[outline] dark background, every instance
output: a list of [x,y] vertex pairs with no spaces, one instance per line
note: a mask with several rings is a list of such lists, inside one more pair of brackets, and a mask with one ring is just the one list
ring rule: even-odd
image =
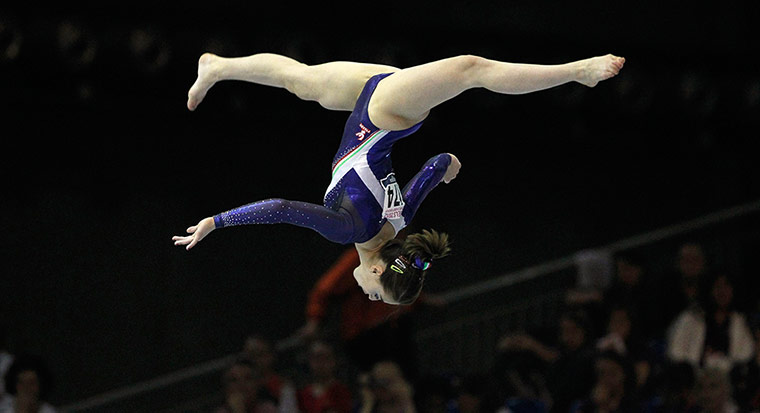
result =
[[473,54],[504,61],[553,64],[609,53],[628,58],[622,74],[591,89],[572,84],[525,96],[505,96],[474,89],[434,110],[419,133],[395,146],[394,163],[398,178],[405,183],[432,154],[455,152],[464,165],[457,180],[432,192],[419,212],[411,229],[432,227],[450,233],[456,251],[428,285],[429,291],[444,291],[758,198],[760,178],[756,151],[760,82],[756,63],[758,3],[730,1],[703,7],[689,1],[662,5],[523,1],[354,4],[326,3],[263,5],[244,2],[163,4],[141,1],[104,6],[80,2],[53,9],[0,5],[0,135],[2,146],[0,212],[0,320],[9,327],[11,350],[44,355],[57,381],[50,401],[61,405],[236,351],[247,333],[263,332],[278,340],[303,324],[303,309],[310,286],[344,248],[302,228],[286,226],[237,227],[214,233],[190,253],[172,245],[171,238],[199,219],[255,200],[276,197],[319,203],[330,178],[329,168],[347,113],[326,111],[313,102],[303,102],[283,90],[236,82],[218,83],[195,113],[185,109],[186,92],[195,79],[197,59],[204,50],[234,57],[265,51],[285,54],[310,64],[342,59],[406,67],[459,54]]

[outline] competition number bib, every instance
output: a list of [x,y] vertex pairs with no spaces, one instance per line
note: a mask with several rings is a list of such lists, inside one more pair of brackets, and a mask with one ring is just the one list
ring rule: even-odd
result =
[[384,198],[383,212],[382,217],[388,219],[396,219],[401,217],[403,208],[405,204],[402,197],[402,192],[395,178],[394,173],[390,173],[385,179],[381,180],[381,184],[384,190]]

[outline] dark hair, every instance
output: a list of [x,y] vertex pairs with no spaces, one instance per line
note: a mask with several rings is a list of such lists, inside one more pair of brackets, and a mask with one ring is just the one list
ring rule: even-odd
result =
[[560,320],[568,320],[574,324],[584,332],[584,342],[589,343],[596,335],[592,321],[588,313],[588,311],[582,308],[577,308],[572,306],[565,309],[565,310],[560,316]]
[[704,279],[704,283],[700,289],[699,299],[704,310],[707,314],[713,314],[718,308],[717,304],[713,296],[712,290],[720,279],[724,279],[730,285],[733,290],[733,296],[728,309],[730,311],[734,311],[738,310],[740,306],[738,304],[739,300],[738,296],[742,289],[736,285],[737,280],[729,273],[725,271],[717,271],[711,273]]
[[46,362],[39,357],[31,355],[21,355],[16,357],[6,373],[5,378],[5,391],[9,394],[16,395],[17,391],[16,387],[18,383],[18,379],[20,374],[26,371],[32,371],[36,373],[39,383],[39,396],[40,400],[46,400],[52,384],[52,378]]
[[412,304],[420,294],[424,281],[426,270],[434,259],[442,258],[450,253],[448,235],[434,230],[424,230],[420,233],[408,235],[404,240],[394,239],[386,243],[381,250],[381,258],[388,265],[380,278],[380,282],[384,289],[397,301],[403,305]]

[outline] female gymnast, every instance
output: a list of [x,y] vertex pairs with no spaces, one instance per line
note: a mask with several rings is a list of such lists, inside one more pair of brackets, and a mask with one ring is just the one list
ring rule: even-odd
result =
[[360,264],[354,271],[354,277],[370,300],[381,300],[390,304],[411,304],[419,296],[425,276],[432,260],[446,256],[450,250],[447,234],[427,230],[408,236],[402,241],[394,237],[410,222],[420,204],[430,191],[441,182],[448,183],[456,177],[461,166],[456,156],[446,153],[432,157],[402,190],[394,176],[390,154],[394,143],[418,130],[432,108],[471,88],[484,88],[500,94],[525,94],[576,81],[591,88],[599,82],[617,75],[624,63],[624,58],[607,55],[556,65],[540,65],[502,62],[469,55],[453,57],[403,69],[381,65],[339,61],[309,66],[284,56],[266,53],[244,57],[228,58],[206,53],[199,58],[197,79],[188,92],[188,109],[195,110],[213,84],[223,80],[236,80],[283,88],[304,100],[315,101],[327,109],[351,112],[345,127],[341,143],[332,163],[332,180],[326,191],[323,205],[278,199],[263,200],[203,219],[187,229],[188,236],[173,236],[175,245],[184,245],[189,250],[215,229],[234,225],[287,223],[315,230],[330,241],[345,244],[354,243],[360,258]]

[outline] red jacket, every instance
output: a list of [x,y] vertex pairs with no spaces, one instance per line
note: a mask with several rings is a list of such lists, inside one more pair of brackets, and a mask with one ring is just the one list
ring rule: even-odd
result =
[[342,340],[350,340],[363,332],[383,323],[394,319],[410,310],[411,306],[402,306],[390,305],[380,301],[371,301],[358,285],[353,276],[353,271],[360,263],[358,252],[353,247],[346,250],[339,258],[322,276],[309,294],[306,311],[307,318],[321,321],[325,316],[329,303],[333,300],[340,300],[341,309],[340,332]]
[[298,391],[297,395],[299,408],[302,413],[349,413],[352,408],[352,397],[349,388],[344,384],[338,381],[334,381],[321,395],[316,396],[312,385],[308,385]]

